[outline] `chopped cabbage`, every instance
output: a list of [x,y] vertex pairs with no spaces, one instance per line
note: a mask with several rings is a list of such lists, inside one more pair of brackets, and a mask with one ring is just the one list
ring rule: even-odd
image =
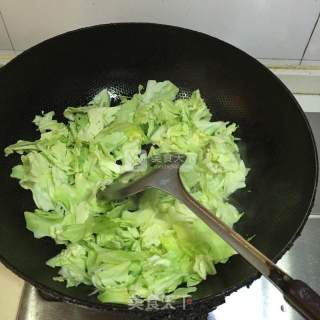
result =
[[[19,141],[5,149],[6,156],[15,152],[21,155],[21,163],[13,168],[11,176],[19,180],[21,187],[31,190],[37,209],[33,212],[25,212],[26,225],[36,238],[49,237],[66,248],[46,263],[52,267],[59,267],[58,281],[65,281],[68,287],[84,284],[95,286],[100,301],[128,304],[135,297],[146,299],[151,296],[163,301],[166,297],[177,298],[186,297],[196,290],[195,286],[208,277],[216,273],[215,264],[224,263],[236,252],[211,230],[184,205],[169,195],[154,189],[145,191],[137,204],[131,199],[106,203],[97,201],[96,196],[98,190],[107,184],[111,184],[122,173],[132,170],[147,156],[155,156],[161,153],[174,152],[185,154],[188,158],[180,170],[183,182],[188,191],[205,206],[231,227],[242,215],[227,201],[230,194],[236,190],[245,187],[245,179],[248,171],[240,157],[234,134],[237,128],[235,124],[219,121],[210,121],[212,117],[198,90],[193,92],[190,98],[177,99],[178,88],[169,81],[148,81],[145,91],[140,87],[139,92],[131,98],[123,98],[119,105],[111,107],[108,91],[104,89],[86,106],[67,108],[64,112],[67,124],[54,120],[54,111],[35,116],[34,123],[41,134],[37,141]],[[142,150],[148,145],[148,154]]]

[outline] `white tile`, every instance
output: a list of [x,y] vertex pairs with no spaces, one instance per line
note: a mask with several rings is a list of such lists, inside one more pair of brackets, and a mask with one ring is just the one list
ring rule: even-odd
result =
[[285,59],[300,59],[304,48],[320,8],[320,0],[240,0],[204,0],[200,1],[190,0],[87,0],[70,0],[66,1],[36,0],[23,1],[15,0],[1,0],[1,7],[14,43],[15,49],[20,50],[26,49],[42,40],[63,32],[80,27],[102,23],[132,21],[146,21],[177,25],[201,31],[216,36],[241,48],[258,58]]
[[305,112],[320,112],[320,95],[308,95],[296,94],[295,96],[300,105]]
[[304,57],[307,60],[320,60],[320,20],[319,20],[308,47]]
[[[4,23],[2,19],[1,10],[0,13],[0,50],[11,50],[12,48],[11,44],[6,31]],[[0,6],[1,8],[1,4]]]

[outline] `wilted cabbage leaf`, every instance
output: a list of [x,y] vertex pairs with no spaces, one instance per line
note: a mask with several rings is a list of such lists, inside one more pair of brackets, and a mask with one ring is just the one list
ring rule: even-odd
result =
[[[169,81],[160,82],[149,81],[144,92],[122,100],[118,106],[110,107],[110,98],[107,90],[103,90],[86,106],[67,108],[64,113],[67,123],[54,121],[54,112],[45,113],[35,117],[34,122],[41,134],[37,141],[19,141],[5,149],[6,156],[14,152],[21,154],[21,163],[13,168],[11,176],[18,179],[22,188],[31,190],[37,209],[33,212],[25,212],[26,225],[36,238],[51,237],[58,244],[65,244],[65,249],[46,263],[52,267],[60,267],[57,281],[66,281],[67,287],[76,286],[82,283],[96,287],[99,293],[98,298],[103,302],[130,303],[135,296],[145,299],[151,296],[161,300],[170,297],[174,299],[184,297],[196,290],[195,286],[209,275],[215,274],[215,264],[226,262],[235,252],[188,209],[173,197],[158,190],[149,190],[144,192],[137,207],[131,199],[108,203],[97,202],[96,192],[107,184],[111,184],[120,174],[131,170],[146,157],[168,152],[178,152],[186,155],[187,159],[182,168],[182,179],[188,191],[204,205],[231,227],[241,216],[236,208],[227,202],[228,196],[236,190],[245,187],[245,178],[248,171],[240,157],[234,136],[237,125],[219,121],[209,122],[212,117],[198,90],[193,92],[190,98],[176,99],[178,88]],[[151,146],[148,155],[142,152],[145,145]]]

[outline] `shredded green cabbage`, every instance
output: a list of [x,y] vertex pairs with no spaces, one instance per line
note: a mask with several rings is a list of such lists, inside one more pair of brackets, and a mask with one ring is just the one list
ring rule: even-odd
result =
[[195,286],[208,276],[216,273],[215,264],[224,263],[236,252],[214,233],[186,207],[171,196],[155,189],[144,192],[138,205],[129,199],[107,203],[97,202],[96,192],[106,184],[110,184],[121,174],[131,170],[147,157],[142,151],[145,145],[151,146],[147,156],[170,152],[178,152],[188,156],[181,173],[185,186],[192,195],[231,227],[242,216],[235,207],[227,202],[228,196],[236,190],[245,187],[245,178],[248,171],[240,157],[234,134],[237,125],[219,121],[209,122],[212,116],[198,90],[193,92],[190,98],[176,99],[178,88],[169,81],[148,81],[145,91],[137,93],[131,98],[123,99],[118,106],[110,107],[110,98],[107,90],[103,90],[86,106],[67,108],[64,112],[67,124],[54,120],[54,112],[49,112],[35,117],[34,122],[40,132],[40,138],[35,141],[19,141],[5,149],[5,154],[21,153],[21,163],[13,168],[11,176],[19,180],[21,187],[31,190],[37,209],[33,212],[25,212],[26,225],[36,238],[50,237],[58,244],[65,244],[65,249],[46,263],[52,267],[60,267],[57,281],[66,281],[67,287],[77,286],[81,283],[97,287],[99,301],[128,304],[135,297],[146,299],[151,296],[163,301],[167,296],[175,299],[187,296],[196,290]]

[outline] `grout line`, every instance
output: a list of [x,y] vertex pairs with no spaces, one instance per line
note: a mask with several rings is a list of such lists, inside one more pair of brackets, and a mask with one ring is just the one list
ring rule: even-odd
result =
[[276,58],[260,57],[255,58],[258,60],[269,60],[282,61],[280,60],[289,61],[296,61],[300,59],[298,58]]
[[[319,93],[309,93],[294,91],[291,90],[291,92],[295,95],[299,96],[298,99],[300,98],[304,98],[308,97],[308,98],[310,97],[316,99],[316,98],[318,99],[320,95]],[[307,112],[314,112],[312,111],[304,111]],[[301,97],[302,96],[304,97]],[[320,104],[319,105],[320,107]]]
[[300,60],[300,65],[301,65],[305,55],[308,47],[309,45],[316,28],[320,18],[320,11],[319,13],[316,20],[310,35],[307,43],[304,49],[302,56]]
[[0,12],[0,17],[4,25],[4,27],[8,37],[10,43],[13,51],[15,51],[15,49],[13,43],[13,42],[9,33],[8,28],[3,15],[1,11]]

